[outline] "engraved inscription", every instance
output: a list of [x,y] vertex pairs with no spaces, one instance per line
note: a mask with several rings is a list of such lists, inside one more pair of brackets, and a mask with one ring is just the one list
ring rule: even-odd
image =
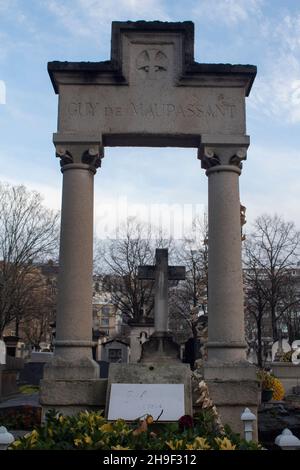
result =
[[224,105],[220,103],[209,105],[202,105],[198,103],[191,103],[184,105],[176,105],[172,103],[149,103],[149,104],[141,102],[140,103],[130,102],[127,107],[111,106],[106,106],[104,109],[105,118],[133,116],[141,117],[152,120],[158,118],[175,118],[173,119],[182,118],[209,118],[214,119],[220,117],[233,119],[235,116],[235,105],[233,104]]
[[167,73],[168,67],[168,59],[164,52],[160,50],[152,48],[152,49],[143,50],[138,56],[136,60],[136,66],[137,70],[142,77],[142,78],[150,80],[155,80],[159,79]]
[[90,116],[95,116],[97,111],[99,107],[99,103],[97,102],[72,102],[67,105],[68,114],[71,116],[79,116],[83,117]]
[[170,102],[150,102],[152,103],[130,101],[124,105],[107,105],[96,102],[72,102],[67,105],[67,114],[73,118],[103,117],[108,120],[114,118],[127,118],[134,117],[143,118],[149,120],[155,120],[156,118],[179,119],[186,119],[193,118],[214,120],[219,118],[230,119],[234,119],[237,114],[235,103],[226,100],[221,93],[215,103],[207,104],[197,100],[183,104],[177,104]]

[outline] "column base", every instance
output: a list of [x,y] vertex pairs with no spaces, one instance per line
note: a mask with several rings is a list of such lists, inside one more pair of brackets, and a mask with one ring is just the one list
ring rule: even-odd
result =
[[43,419],[48,410],[54,409],[64,414],[72,415],[84,410],[104,410],[105,408],[106,401],[107,379],[73,380],[48,380],[44,379],[41,381],[40,398],[40,403],[42,407]]
[[[210,396],[220,415],[223,425],[228,424],[234,433],[238,433],[244,438],[244,427],[240,417],[246,407],[248,408],[257,416],[257,411],[260,398],[260,394],[258,382],[256,378],[256,370],[254,366],[245,361],[234,363],[222,363],[218,360],[213,363],[209,362],[204,365],[204,378],[208,386]],[[257,440],[258,436],[257,431],[257,420],[253,424],[253,439]]]
[[43,380],[41,380],[40,395],[40,403],[43,409],[43,417],[49,409],[54,409],[67,414],[74,414],[82,410],[100,408],[104,409],[106,400],[107,379],[99,379],[99,365],[93,360],[89,358],[84,358],[73,360],[67,360],[59,356],[55,356],[51,362],[45,365],[44,370]]
[[57,355],[49,363],[45,365],[44,369],[43,378],[47,380],[84,380],[95,379],[99,378],[100,373],[99,364],[91,358],[85,357],[73,360],[67,359]]

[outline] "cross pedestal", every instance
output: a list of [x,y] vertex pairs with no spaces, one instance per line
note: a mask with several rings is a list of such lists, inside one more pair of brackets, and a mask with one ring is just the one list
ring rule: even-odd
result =
[[179,356],[179,345],[175,343],[168,329],[168,321],[169,317],[168,306],[168,281],[173,280],[185,280],[185,267],[179,266],[168,266],[168,249],[156,249],[156,264],[153,266],[140,266],[138,276],[140,280],[155,280],[154,290],[155,294],[154,303],[154,323],[155,331],[151,336],[149,341],[143,344],[141,358],[140,362],[161,362],[180,361]]

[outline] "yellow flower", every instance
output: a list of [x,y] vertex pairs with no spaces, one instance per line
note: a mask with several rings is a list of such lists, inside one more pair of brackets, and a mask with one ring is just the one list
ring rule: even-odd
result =
[[30,439],[30,443],[33,444],[36,442],[39,436],[38,432],[35,430],[33,430],[30,434],[26,434],[26,436],[23,436],[27,438],[25,439]]
[[65,417],[62,415],[60,416],[59,417],[59,422],[62,423],[65,421]]
[[182,449],[183,445],[183,440],[176,440],[172,441],[166,441],[167,446],[172,450],[177,450]]
[[51,437],[53,437],[53,432],[52,428],[48,428],[48,435]]
[[196,437],[193,443],[186,446],[186,449],[189,450],[208,450],[210,449],[210,445],[207,442],[205,438],[200,437]]
[[219,450],[234,450],[236,449],[236,445],[232,444],[230,440],[226,437],[222,438],[215,438],[215,440],[219,448]]
[[113,427],[111,423],[107,423],[103,425],[98,429],[102,432],[107,433],[108,433],[113,431]]
[[90,436],[86,435],[85,434],[84,439],[85,443],[88,444],[92,444],[93,441],[92,440]]
[[282,383],[279,379],[275,378],[273,380],[273,392],[272,399],[274,400],[281,401],[283,398],[285,394],[285,391]]
[[123,447],[119,445],[115,446],[113,446],[112,445],[111,450],[130,450],[130,448],[128,447]]
[[13,447],[19,447],[21,445],[21,441],[19,440],[17,440],[10,445]]
[[78,447],[81,443],[82,445],[82,439],[78,438],[74,439],[74,443],[76,447],[77,446]]

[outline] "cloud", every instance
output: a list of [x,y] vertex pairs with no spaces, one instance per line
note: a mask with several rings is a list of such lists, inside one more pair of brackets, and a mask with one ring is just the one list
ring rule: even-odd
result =
[[75,35],[95,37],[99,37],[103,30],[110,29],[111,22],[118,19],[125,20],[135,20],[139,19],[150,20],[158,19],[163,20],[167,20],[168,16],[159,0],[115,0],[112,5],[112,0],[66,0],[62,6],[62,1],[56,0],[47,0],[46,5],[48,9],[68,31]]
[[1,14],[4,13],[9,10],[9,8],[13,5],[11,4],[15,3],[14,1],[10,0],[0,0],[0,10]]
[[259,215],[263,213],[273,214],[277,213],[285,217],[286,220],[293,220],[300,229],[299,199],[300,187],[299,175],[300,171],[300,152],[295,149],[284,147],[273,147],[270,145],[256,146],[250,146],[248,159],[244,166],[240,182],[241,186],[241,202],[247,206],[247,217],[249,224]]
[[200,17],[209,21],[220,23],[224,23],[228,25],[237,25],[241,22],[245,22],[254,16],[256,17],[260,15],[263,2],[262,0],[213,0],[215,1],[207,0],[202,0],[201,2],[197,1],[197,6],[193,10],[193,15]]
[[289,123],[296,123],[300,122],[300,13],[293,16],[287,15],[279,18],[279,16],[270,20],[265,20],[261,30],[262,43],[265,50],[265,55],[261,73],[258,76],[251,96],[250,105],[264,114],[274,117],[282,122]]

